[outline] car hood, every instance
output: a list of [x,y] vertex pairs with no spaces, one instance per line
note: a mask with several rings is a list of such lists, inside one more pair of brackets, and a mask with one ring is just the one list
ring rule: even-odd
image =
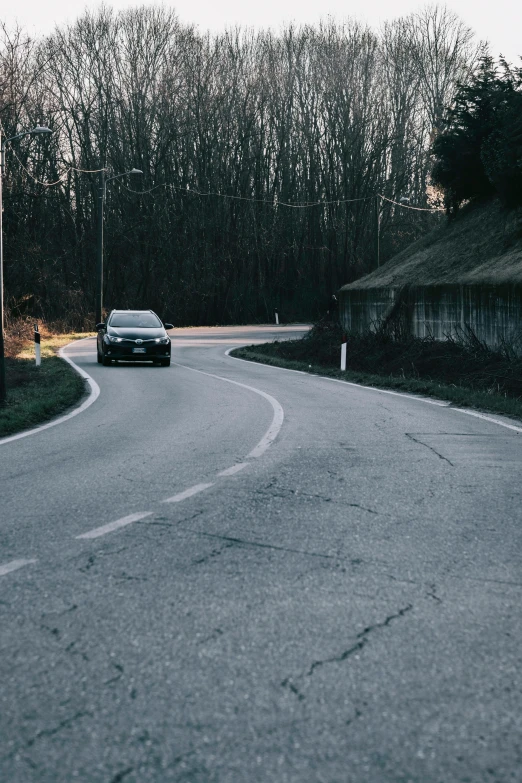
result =
[[142,328],[130,327],[126,328],[120,327],[116,328],[110,326],[107,330],[107,334],[111,336],[135,340],[137,339],[148,340],[167,336],[165,331],[162,327],[154,328]]

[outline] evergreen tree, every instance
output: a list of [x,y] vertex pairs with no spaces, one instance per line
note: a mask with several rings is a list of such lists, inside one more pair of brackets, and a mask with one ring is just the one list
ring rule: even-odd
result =
[[435,161],[432,171],[433,182],[443,190],[448,214],[455,214],[460,204],[465,200],[482,199],[498,195],[507,206],[514,206],[522,201],[522,70],[513,70],[502,60],[503,73],[499,75],[498,67],[490,56],[486,54],[481,58],[477,72],[469,84],[460,85],[453,108],[448,113],[445,130],[435,139],[433,146]]

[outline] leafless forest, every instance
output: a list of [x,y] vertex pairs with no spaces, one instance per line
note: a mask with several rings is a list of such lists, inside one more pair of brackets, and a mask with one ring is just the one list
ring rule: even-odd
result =
[[468,27],[447,9],[429,7],[374,31],[355,21],[327,22],[317,27],[289,27],[279,32],[230,31],[216,38],[179,23],[175,13],[164,8],[142,7],[118,14],[105,7],[42,39],[32,41],[23,30],[3,30],[0,42],[0,119],[7,138],[40,122],[54,129],[51,137],[28,137],[7,146],[4,182],[4,248],[7,303],[12,312],[65,320],[72,326],[87,326],[94,310],[97,173],[88,173],[105,166],[113,175],[137,166],[144,175],[109,182],[105,210],[105,303],[107,307],[150,307],[175,324],[210,324],[272,320],[276,307],[284,320],[313,318],[325,310],[335,289],[376,266],[377,216],[379,212],[381,263],[433,225],[440,216],[398,207],[375,194],[397,201],[406,195],[416,207],[429,207],[430,146],[459,82],[467,80],[477,58],[477,46]]

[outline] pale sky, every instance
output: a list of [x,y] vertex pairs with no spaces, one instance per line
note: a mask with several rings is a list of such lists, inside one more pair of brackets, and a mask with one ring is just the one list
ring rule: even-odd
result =
[[[425,5],[421,0],[396,0],[389,2],[382,0],[367,0],[355,3],[344,0],[261,0],[257,2],[238,0],[179,0],[175,2],[156,2],[175,9],[181,21],[196,24],[202,32],[208,29],[218,31],[227,26],[271,27],[275,29],[290,21],[301,23],[316,23],[319,19],[331,16],[339,20],[352,16],[368,22],[373,27],[378,27],[382,21],[406,14]],[[522,65],[519,57],[522,53],[522,3],[517,0],[448,0],[446,6],[454,11],[476,32],[478,39],[487,40],[491,43],[491,53],[496,56],[501,53],[517,65]],[[94,9],[100,5],[99,0],[25,0],[21,3],[3,1],[2,19],[10,25],[16,20],[33,34],[49,32],[55,25],[74,20],[86,8]],[[142,2],[134,0],[107,0],[106,4],[118,9],[145,4],[155,4],[155,0]]]

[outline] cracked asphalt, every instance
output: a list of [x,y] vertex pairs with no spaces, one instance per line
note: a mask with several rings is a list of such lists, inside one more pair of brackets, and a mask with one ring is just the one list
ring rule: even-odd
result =
[[[175,330],[172,368],[97,366],[94,340],[75,344],[67,353],[100,384],[100,398],[82,414],[46,431],[0,446],[0,564],[18,564],[0,576],[0,781],[8,783],[373,783],[498,783],[522,781],[521,473],[522,434],[445,407],[233,359],[223,353],[232,346],[300,333],[290,326]],[[274,410],[257,392],[191,371],[200,370],[249,386],[273,397],[284,408],[284,424],[271,446],[258,458],[246,459],[271,425]],[[79,539],[80,534],[131,515],[136,520],[95,539]],[[164,502],[193,487],[199,491],[179,502]],[[240,472],[219,477],[218,473],[245,462]]]

